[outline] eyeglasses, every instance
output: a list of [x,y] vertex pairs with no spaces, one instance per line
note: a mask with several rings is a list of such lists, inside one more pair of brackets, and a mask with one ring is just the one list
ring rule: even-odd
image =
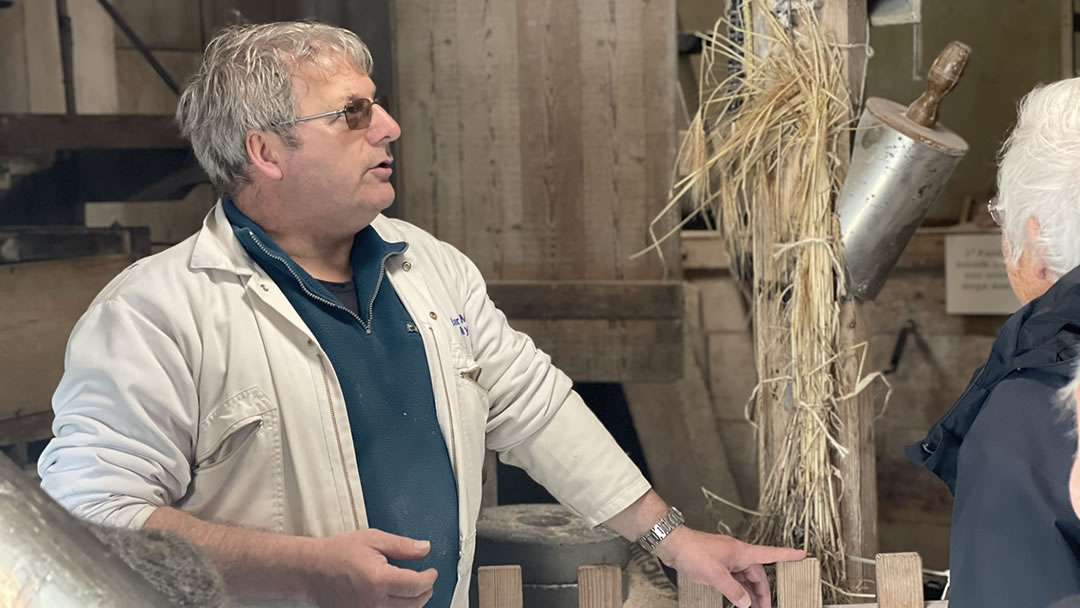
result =
[[341,115],[345,117],[347,126],[351,130],[359,130],[368,128],[371,123],[374,105],[379,105],[385,108],[387,104],[385,98],[380,97],[375,99],[359,98],[348,101],[342,109],[296,118],[292,120],[289,124]]
[[992,197],[987,204],[987,209],[992,219],[996,225],[1001,226],[1003,223],[1003,219],[1001,211],[998,206],[998,197]]

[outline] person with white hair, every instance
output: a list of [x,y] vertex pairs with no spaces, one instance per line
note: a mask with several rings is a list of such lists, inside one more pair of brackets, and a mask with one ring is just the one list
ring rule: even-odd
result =
[[572,383],[528,337],[512,329],[487,296],[484,280],[468,257],[413,225],[381,215],[394,199],[391,146],[401,130],[375,93],[370,52],[352,32],[316,23],[277,23],[228,28],[210,41],[201,66],[180,97],[177,120],[221,197],[196,236],[128,268],[102,291],[72,331],[64,374],[53,399],[55,436],[38,462],[43,488],[74,514],[103,524],[175,530],[202,546],[221,568],[231,591],[246,599],[284,598],[321,606],[466,608],[468,600],[485,449],[496,450],[505,462],[523,467],[558,499],[594,525],[603,524],[638,542],[690,578],[714,586],[741,608],[771,604],[763,563],[803,558],[803,551],[761,547],[687,528],[679,511],[663,501],[572,389]]
[[988,211],[1002,228],[1002,249],[1011,285],[1023,306],[1009,318],[997,335],[986,363],[976,371],[967,390],[921,442],[908,448],[908,457],[940,477],[954,494],[954,504],[950,545],[951,594],[949,608],[1042,607],[1080,592],[1080,522],[1068,495],[1070,471],[1077,447],[1074,421],[1061,415],[1058,394],[1070,381],[1080,355],[1080,77],[1035,88],[1021,101],[1017,123],[1004,145],[999,160],[997,196],[988,203]]

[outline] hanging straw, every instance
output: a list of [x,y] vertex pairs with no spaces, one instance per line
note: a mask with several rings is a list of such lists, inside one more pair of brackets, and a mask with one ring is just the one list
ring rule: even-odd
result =
[[[706,214],[721,233],[731,254],[732,272],[751,299],[758,379],[748,415],[760,430],[761,451],[770,455],[758,505],[743,536],[751,542],[800,547],[820,560],[829,602],[857,593],[857,581],[847,581],[839,502],[843,481],[832,461],[848,453],[838,440],[841,424],[838,403],[865,389],[872,376],[860,377],[850,386],[839,381],[838,361],[865,352],[865,345],[838,345],[840,300],[845,296],[838,227],[833,207],[845,166],[843,161],[853,113],[844,68],[844,48],[827,41],[810,4],[797,2],[781,22],[763,0],[746,0],[741,18],[723,17],[704,38],[699,109],[680,148],[676,165],[684,177],[674,181],[669,204],[653,225],[689,196],[696,213]],[[664,234],[654,235],[654,247],[692,219],[694,214]],[[783,437],[769,437],[764,433],[783,427]],[[768,425],[765,419],[782,419],[783,424]],[[707,492],[711,501],[729,502]],[[755,31],[741,24],[756,23]],[[789,31],[789,17],[797,25]]]

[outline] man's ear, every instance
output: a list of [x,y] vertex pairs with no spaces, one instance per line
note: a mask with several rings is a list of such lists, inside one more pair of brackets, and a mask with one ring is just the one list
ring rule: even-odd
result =
[[246,135],[245,140],[246,151],[254,171],[271,180],[278,181],[283,178],[283,171],[281,164],[283,157],[284,145],[278,136],[263,131],[249,130]]
[[1025,224],[1025,233],[1027,246],[1030,252],[1031,269],[1037,279],[1044,281],[1052,282],[1049,270],[1045,261],[1045,255],[1040,238],[1041,234],[1040,224],[1034,216],[1028,218]]

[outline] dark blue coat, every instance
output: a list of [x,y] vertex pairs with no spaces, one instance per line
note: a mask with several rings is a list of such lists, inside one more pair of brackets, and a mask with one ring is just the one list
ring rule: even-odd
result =
[[999,332],[986,363],[976,371],[967,389],[921,443],[906,448],[909,459],[933,472],[947,484],[955,498],[949,555],[952,583],[949,608],[1043,608],[1064,597],[1080,593],[1080,521],[1073,512],[1068,493],[1069,476],[1076,443],[1073,420],[1059,401],[1058,393],[1069,382],[1080,353],[1080,268],[1059,279],[1047,292],[1012,315]]

